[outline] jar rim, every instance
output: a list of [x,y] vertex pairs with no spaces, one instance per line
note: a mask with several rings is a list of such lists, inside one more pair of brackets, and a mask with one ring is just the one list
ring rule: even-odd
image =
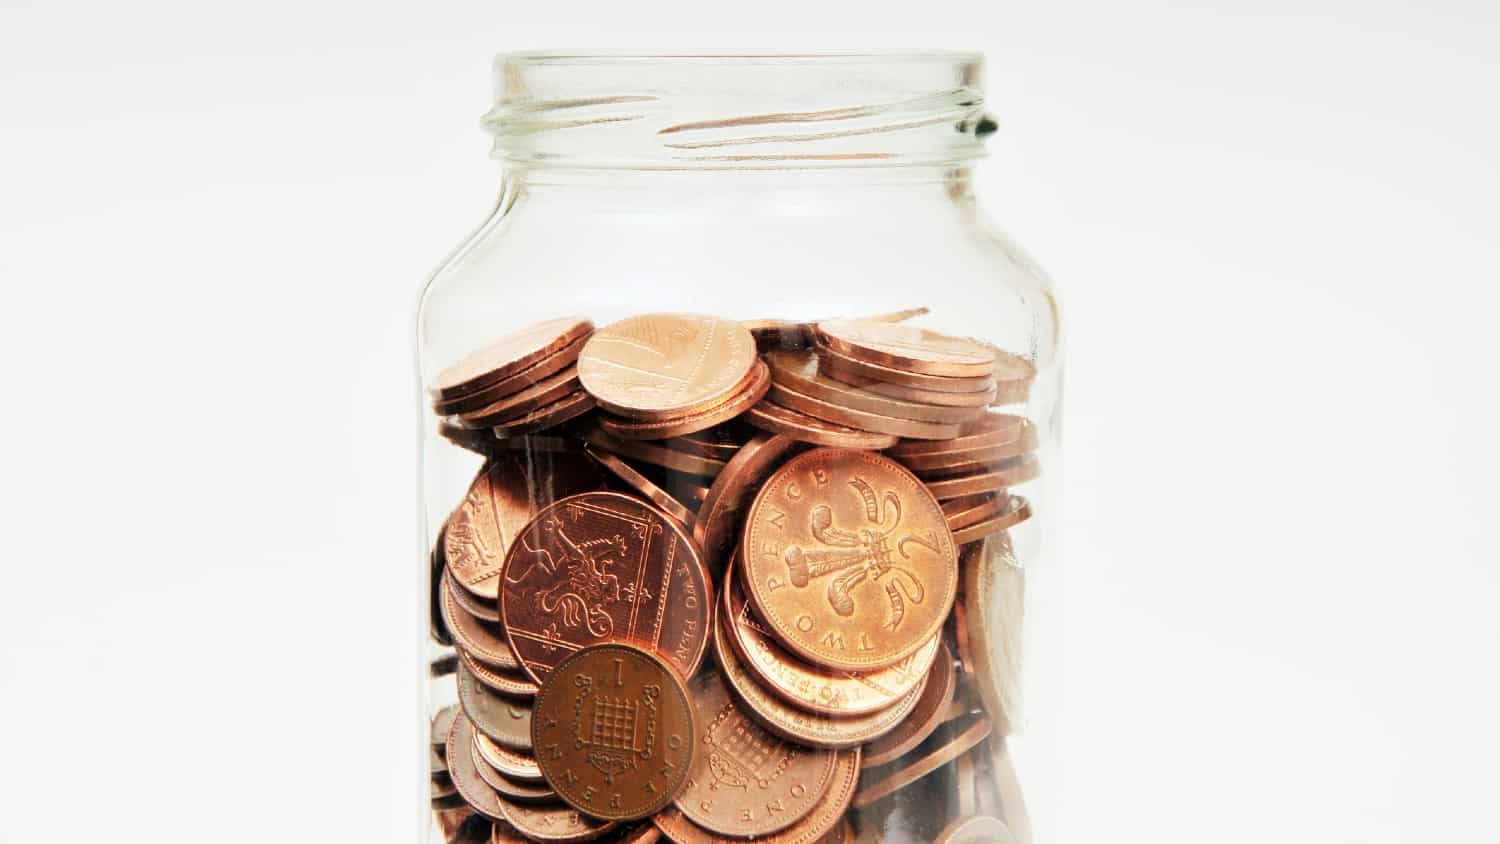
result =
[[726,49],[678,50],[565,48],[512,51],[497,54],[495,63],[542,64],[597,64],[602,65],[665,62],[743,64],[834,64],[846,63],[981,62],[984,55],[979,51],[933,48],[828,49],[824,50]]

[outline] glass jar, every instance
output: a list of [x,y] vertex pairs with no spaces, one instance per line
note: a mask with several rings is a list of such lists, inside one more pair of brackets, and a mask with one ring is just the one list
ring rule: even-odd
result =
[[[511,54],[495,61],[496,106],[483,119],[505,170],[495,211],[434,273],[421,298],[417,337],[423,395],[424,582],[431,586],[430,665],[423,665],[432,715],[431,840],[657,840],[703,841],[761,836],[777,841],[1053,841],[1060,793],[1057,557],[1046,526],[1054,524],[1062,353],[1056,293],[1037,265],[983,216],[973,195],[972,168],[993,125],[983,108],[980,55],[949,52],[786,55]],[[696,711],[690,719],[668,705],[680,687]],[[611,653],[617,676],[589,666]]]

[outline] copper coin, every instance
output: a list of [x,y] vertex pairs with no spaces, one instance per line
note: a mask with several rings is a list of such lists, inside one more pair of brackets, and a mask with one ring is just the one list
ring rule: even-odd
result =
[[939,505],[914,476],[889,458],[870,452],[826,448],[809,451],[787,462],[765,483],[746,516],[741,555],[748,596],[757,613],[774,635],[797,655],[826,667],[863,672],[891,665],[914,653],[938,633],[953,604],[958,582],[956,549]]
[[[857,748],[836,753],[835,767],[831,785],[810,812],[797,823],[786,829],[755,839],[760,844],[814,844],[840,824],[854,794],[858,780],[859,764],[859,752]],[[655,816],[652,821],[674,844],[743,844],[746,839],[716,834],[696,825],[675,808],[670,808]]]
[[957,676],[950,651],[944,644],[931,669],[922,692],[910,716],[893,730],[864,746],[863,766],[867,768],[882,766],[898,759],[922,743],[942,724],[952,703],[957,685]]
[[715,654],[721,667],[722,677],[746,712],[767,730],[790,740],[813,747],[836,749],[852,748],[873,740],[895,728],[911,712],[920,696],[921,687],[912,690],[908,696],[889,708],[865,715],[834,717],[806,712],[790,705],[763,689],[748,672],[730,644],[726,618],[721,617],[715,625]]
[[742,387],[727,399],[704,409],[655,421],[636,421],[608,416],[600,418],[600,425],[608,433],[620,438],[638,440],[658,440],[677,437],[709,428],[735,418],[764,397],[771,384],[769,371],[765,364],[756,360]]
[[532,749],[530,739],[531,706],[523,700],[506,697],[495,693],[477,679],[466,668],[460,667],[457,678],[458,696],[464,713],[479,732],[489,737],[498,744],[512,750],[530,753]]
[[820,372],[817,353],[812,351],[791,352],[779,351],[768,353],[765,358],[771,370],[773,382],[801,394],[834,405],[883,417],[942,424],[955,424],[972,420],[985,412],[983,408],[942,406],[909,402],[871,392],[835,379]]
[[454,420],[459,426],[478,429],[492,427],[524,415],[569,396],[581,390],[576,367],[570,367],[543,379],[514,394],[507,396],[475,410],[455,416]]
[[894,705],[923,683],[941,646],[941,635],[936,635],[918,651],[891,666],[864,673],[855,673],[822,668],[799,659],[786,651],[752,614],[743,593],[743,587],[734,572],[728,572],[722,600],[730,641],[742,663],[764,688],[799,709],[839,717],[872,713]]
[[552,670],[537,697],[531,735],[543,773],[565,802],[594,817],[621,820],[643,818],[665,807],[682,787],[693,764],[695,728],[693,707],[682,679],[673,668],[655,654],[630,645],[614,643],[590,647],[570,655]]
[[434,402],[432,406],[434,413],[444,416],[471,413],[517,393],[575,364],[587,338],[579,338],[557,352],[542,359],[529,367],[490,385],[450,400]]
[[992,344],[985,343],[997,357],[994,375],[999,383],[999,393],[993,403],[997,405],[1011,404],[1025,401],[1036,374],[1036,368],[1033,362],[1017,355],[1002,350]]
[[894,458],[920,476],[940,476],[988,471],[1006,461],[1033,450],[1035,446],[1034,442],[1024,447],[1019,443],[1014,447],[1005,447],[915,455]]
[[1008,827],[1001,821],[992,817],[971,815],[958,818],[951,822],[940,831],[932,844],[1017,844]]
[[[605,844],[654,844],[660,840],[660,831],[648,822],[631,827],[616,824],[611,831],[603,833],[601,837],[595,840]],[[496,826],[494,835],[490,840],[490,844],[532,844],[533,839],[524,837],[512,827],[507,824]]]
[[991,375],[996,365],[996,358],[992,348],[976,340],[948,335],[917,326],[856,320],[842,320],[819,323],[816,329],[818,338],[834,350],[848,356],[882,366],[945,377],[985,377]]
[[491,623],[498,623],[500,619],[497,605],[494,601],[477,596],[468,590],[458,586],[456,581],[451,575],[443,578],[441,585],[444,592],[448,593],[453,599],[464,611],[484,622]]
[[1031,515],[1031,507],[1025,498],[1018,496],[1007,496],[1007,508],[997,515],[953,531],[954,541],[961,545],[977,541],[986,537],[1001,533],[1016,525],[1029,519]]
[[588,341],[579,359],[579,371],[585,388],[607,411],[632,419],[648,420],[695,413],[724,400],[734,393],[757,359],[753,336],[740,324],[716,317],[679,314],[647,314],[628,318],[600,329]]
[[437,431],[440,436],[452,443],[471,452],[485,456],[494,450],[498,443],[492,431],[487,430],[477,431],[462,428],[445,419],[439,421]]
[[593,398],[585,392],[579,391],[517,418],[497,423],[492,430],[496,436],[507,437],[534,433],[550,429],[581,416],[596,407]]
[[459,648],[458,653],[461,667],[468,670],[478,681],[490,689],[504,696],[526,698],[534,696],[538,687],[530,678],[519,672],[502,672],[479,663]]
[[[506,552],[520,532],[540,509],[568,495],[603,488],[603,476],[596,464],[583,455],[525,451],[508,451],[497,454],[471,484],[462,503],[448,519],[441,544],[443,557],[457,583],[466,590],[492,602],[497,599]],[[484,612],[477,611],[457,593],[460,604],[484,620],[498,620],[498,608]]]
[[[811,346],[815,336],[815,325],[823,319],[804,322],[778,319],[755,319],[741,322],[751,333],[761,351],[803,349]],[[876,322],[901,322],[931,312],[926,306],[859,318],[863,321]]]
[[731,423],[717,426],[666,440],[663,444],[672,450],[700,456],[723,463],[733,458],[738,451],[755,431],[740,425]]
[[497,792],[502,798],[521,803],[558,803],[556,794],[550,787],[511,779],[485,760],[477,746],[472,749],[473,762],[481,778]]
[[[455,595],[463,591],[450,583],[445,583],[442,590],[441,614],[444,624],[456,641],[456,645],[478,661],[501,670],[513,671],[519,668],[519,664],[500,630],[489,626],[481,619],[459,605]],[[451,574],[445,573],[445,579],[451,579]]]
[[466,717],[455,718],[446,743],[445,758],[449,766],[449,774],[453,784],[466,802],[478,812],[491,819],[503,819],[499,797],[493,788],[480,777],[474,764],[471,749],[475,731]]
[[429,737],[432,745],[437,748],[441,748],[445,744],[454,719],[459,712],[459,707],[455,705],[449,705],[440,710],[434,715],[430,725]]
[[952,499],[942,502],[941,507],[950,530],[957,530],[1003,513],[1009,506],[1007,493],[983,493]]
[[930,493],[939,500],[944,500],[983,493],[1004,490],[1037,478],[1040,473],[1040,465],[1036,455],[1026,455],[1001,463],[984,472],[924,480]]
[[879,450],[893,445],[900,439],[894,435],[882,434],[860,430],[828,422],[782,406],[770,401],[763,401],[745,411],[745,419],[757,428],[803,442],[833,447]]
[[532,756],[503,748],[477,730],[473,734],[472,750],[500,773],[513,780],[534,784],[543,782],[544,778],[536,759]]
[[[989,413],[962,426],[958,437],[944,441],[928,441],[922,440],[906,441],[888,449],[889,454],[900,459],[912,456],[962,451],[978,451],[995,448],[1014,448],[1016,454],[1035,448],[1036,434],[1033,425],[1024,417],[1008,414]],[[1024,443],[1033,443],[1028,447],[1019,447]]]
[[500,798],[500,805],[505,813],[505,819],[523,839],[532,842],[547,842],[551,844],[573,844],[595,840],[614,830],[618,824],[614,821],[593,818],[570,807],[558,804],[531,805]]
[[954,378],[932,375],[906,369],[888,367],[844,355],[832,349],[820,341],[816,346],[820,359],[820,368],[838,380],[862,379],[914,388],[932,392],[957,393],[986,393],[992,396],[997,388],[997,383],[992,376]]
[[[682,473],[706,477],[716,476],[725,466],[725,461],[694,453],[690,453],[649,441],[625,440],[614,437],[596,426],[584,432],[584,439],[596,447],[605,451]],[[667,440],[668,445],[675,440]]]
[[694,514],[675,498],[618,457],[605,451],[585,446],[586,453],[664,512],[686,527],[692,525],[695,519]]
[[800,393],[782,384],[773,383],[767,395],[772,403],[827,421],[863,430],[909,438],[938,440],[949,439],[957,435],[960,429],[957,424],[941,424],[888,417],[826,402]]
[[1017,561],[1007,535],[999,534],[980,544],[969,546],[964,553],[963,570],[967,607],[963,618],[974,664],[974,682],[985,710],[995,722],[1001,735],[1008,735],[1020,714],[1020,666],[1024,612],[1025,573]]
[[779,463],[800,445],[792,438],[759,434],[745,444],[719,474],[709,488],[693,524],[693,534],[702,551],[705,562],[710,571],[718,572],[723,570],[734,550],[744,510],[753,494]]
[[[819,360],[819,370],[823,375],[874,395],[884,396],[912,403],[945,407],[981,409],[990,406],[998,397],[998,387],[992,379],[983,390],[968,392],[953,392],[916,387],[876,380],[859,374],[847,364],[833,360],[831,356],[820,349]],[[966,386],[962,382],[957,386]]]
[[528,368],[585,336],[594,328],[586,318],[566,317],[534,324],[504,337],[474,352],[438,374],[429,387],[429,391],[437,400],[448,401],[477,391]]
[[687,678],[696,672],[710,634],[713,591],[696,545],[681,524],[642,501],[618,492],[590,492],[559,501],[540,512],[512,547],[506,562],[501,608],[509,642],[528,673],[540,681],[569,653],[603,641],[630,642],[659,652]]
[[991,733],[992,726],[988,717],[980,716],[951,740],[920,758],[907,764],[876,781],[865,784],[854,798],[853,805],[857,808],[862,808],[892,794],[935,771],[972,749]]
[[808,749],[769,733],[743,713],[717,674],[702,674],[692,686],[697,729],[697,751],[685,787],[675,796],[674,805],[690,820],[709,831],[737,837],[758,837],[785,829],[809,814],[832,784],[837,751]]

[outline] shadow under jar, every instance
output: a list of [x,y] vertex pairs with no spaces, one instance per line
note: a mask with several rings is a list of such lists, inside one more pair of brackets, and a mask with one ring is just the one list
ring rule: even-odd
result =
[[1053,548],[1062,356],[1057,297],[1046,275],[978,210],[971,173],[989,131],[979,55],[948,52],[699,55],[520,53],[496,59],[496,106],[484,117],[504,172],[497,208],[433,275],[421,297],[418,338],[423,407],[424,576],[431,589],[425,681],[430,714],[429,841],[1055,842],[1060,807],[1058,564]]

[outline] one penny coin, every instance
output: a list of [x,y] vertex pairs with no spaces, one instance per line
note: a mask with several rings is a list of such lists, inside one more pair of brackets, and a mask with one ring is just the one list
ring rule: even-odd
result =
[[[856,748],[837,753],[831,785],[813,808],[797,823],[783,830],[755,839],[760,844],[819,844],[820,840],[839,826],[850,804],[858,782],[859,752]],[[742,844],[746,839],[713,833],[695,824],[674,807],[657,814],[652,821],[674,844]]]
[[938,633],[953,604],[958,580],[956,549],[939,504],[912,474],[890,459],[874,453],[842,449],[816,449],[793,458],[774,473],[759,492],[746,517],[741,556],[747,593],[758,615],[778,639],[800,657],[827,667],[862,672],[893,665],[918,650]]
[[868,391],[832,378],[820,371],[818,356],[814,351],[789,352],[779,351],[766,354],[766,360],[772,372],[773,382],[796,392],[830,404],[886,418],[903,419],[929,423],[954,424],[970,421],[985,412],[982,407],[952,407],[910,402]]
[[706,494],[693,524],[693,534],[702,551],[705,562],[711,572],[723,571],[734,551],[744,510],[752,499],[754,493],[779,463],[800,446],[796,440],[784,436],[759,434],[743,445],[715,479]]
[[785,829],[807,816],[831,785],[837,752],[802,747],[764,730],[741,710],[717,674],[706,673],[693,682],[692,693],[697,721],[697,751],[685,788],[675,796],[674,805],[693,822],[710,831],[737,837],[758,837]]
[[677,671],[653,653],[630,645],[602,644],[575,652],[555,667],[538,693],[532,724],[532,738],[543,774],[566,803],[592,816],[616,821],[650,816],[667,805],[683,785],[692,767],[696,732],[692,702]]
[[990,734],[993,725],[987,717],[979,716],[955,737],[923,756],[875,781],[864,784],[854,799],[853,805],[857,808],[868,806],[921,779],[971,750]]
[[650,421],[637,421],[616,417],[602,417],[599,424],[606,432],[620,438],[635,440],[657,440],[678,437],[715,426],[735,418],[764,397],[771,385],[768,367],[757,360],[753,362],[751,371],[741,385],[729,398],[692,412]]
[[922,693],[909,717],[889,733],[865,745],[863,763],[866,768],[882,766],[898,759],[925,741],[946,719],[947,712],[953,700],[957,685],[957,673],[954,669],[952,655],[945,643],[931,669]]
[[900,440],[896,435],[884,434],[861,430],[829,422],[785,407],[770,401],[763,401],[745,411],[745,420],[757,428],[803,442],[832,447],[879,450],[893,445]]
[[605,641],[633,643],[662,654],[684,677],[695,674],[710,635],[712,589],[698,549],[682,525],[647,503],[623,493],[590,492],[563,499],[542,510],[518,537],[507,557],[500,604],[507,636],[525,671],[540,682],[568,654]]
[[493,692],[464,667],[460,665],[457,678],[458,696],[464,713],[480,732],[507,749],[528,753],[532,750],[530,737],[531,707],[525,700],[506,697]]
[[476,351],[439,373],[430,384],[429,391],[435,399],[447,401],[474,392],[524,370],[589,334],[594,327],[590,321],[575,317],[565,317],[535,324],[503,337]]
[[591,817],[570,807],[554,803],[539,805],[522,803],[501,797],[499,801],[507,822],[525,841],[549,844],[574,844],[596,840],[613,831],[617,826],[616,822]]
[[680,314],[649,314],[627,318],[596,331],[582,350],[578,366],[584,388],[608,411],[632,419],[650,420],[693,413],[724,400],[736,390],[756,361],[756,347],[750,332],[738,323],[717,317]]
[[991,375],[996,365],[995,353],[992,348],[976,340],[948,335],[917,326],[856,320],[821,322],[816,329],[819,339],[837,352],[882,366],[945,377],[985,377]]

